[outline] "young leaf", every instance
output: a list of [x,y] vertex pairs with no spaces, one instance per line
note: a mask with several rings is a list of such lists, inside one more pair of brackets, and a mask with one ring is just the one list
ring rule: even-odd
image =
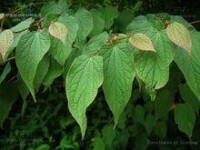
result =
[[10,48],[11,47],[14,40],[14,35],[11,30],[7,30],[3,31],[0,35],[0,53],[4,61],[5,61]]
[[136,33],[138,34],[135,34],[129,38],[129,41],[132,46],[138,48],[139,50],[146,51],[154,51],[155,53],[155,50],[152,42],[150,38],[146,35],[141,33]]
[[50,53],[51,53],[53,58],[61,65],[63,66],[64,65],[66,60],[71,52],[72,48],[72,45],[77,35],[78,27],[78,23],[75,17],[71,16],[65,14],[59,17],[58,21],[62,23],[67,27],[68,31],[67,35],[66,36],[65,44],[58,39],[53,37],[51,38],[51,42]]
[[77,57],[72,64],[67,75],[66,80],[66,92],[68,100],[68,104],[69,110],[78,123],[81,129],[82,134],[82,138],[84,138],[85,133],[87,125],[86,112],[87,107],[92,103],[97,94],[98,89],[101,85],[103,81],[103,58],[100,56],[91,56],[84,55]]
[[33,18],[29,18],[21,22],[15,26],[10,29],[12,32],[18,32],[23,31],[29,28],[30,26],[34,21],[34,19]]
[[40,62],[44,56],[48,51],[50,46],[50,40],[48,32],[45,30],[39,30],[41,31],[33,32],[28,32],[23,35],[20,40],[16,50],[16,64],[20,74],[27,87],[30,91],[35,101],[34,81],[36,74],[37,69]]
[[174,57],[174,54],[173,49],[175,49],[175,47],[168,39],[165,31],[160,32],[156,33],[152,36],[152,40],[156,50],[156,53],[143,52],[139,52],[139,53],[135,55],[135,59],[134,64],[137,75],[145,84],[146,89],[151,90],[159,89],[160,88],[164,86],[167,82],[169,78],[169,66],[172,61]]
[[170,40],[177,45],[184,49],[188,52],[191,52],[192,46],[192,40],[191,35],[188,29],[182,24],[177,22],[174,22],[170,24],[167,28],[167,34]]
[[133,70],[133,58],[131,50],[128,44],[124,42],[114,45],[108,45],[104,47],[100,50],[100,54],[103,56],[104,60],[104,78],[103,89],[105,96],[107,102],[114,116],[115,125],[117,125],[120,115],[123,111],[130,98],[132,90],[132,83],[134,79],[135,75],[134,71]]
[[52,22],[49,27],[49,33],[53,36],[59,39],[60,40],[65,44],[65,42],[66,36],[68,31],[66,26],[63,24],[59,22]]
[[195,123],[196,117],[194,112],[191,106],[192,105],[186,104],[179,104],[175,107],[174,112],[175,121],[178,125],[179,130],[183,132],[190,138],[192,137],[192,134]]

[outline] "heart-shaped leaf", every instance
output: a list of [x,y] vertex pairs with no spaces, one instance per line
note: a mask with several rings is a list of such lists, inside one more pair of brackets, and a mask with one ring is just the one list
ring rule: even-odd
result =
[[184,49],[188,52],[190,52],[192,48],[192,40],[191,35],[188,29],[182,24],[177,22],[174,22],[170,24],[167,28],[167,34],[170,40],[174,43],[180,47]]
[[59,39],[60,40],[64,43],[65,43],[66,35],[67,35],[67,31],[68,31],[66,26],[63,24],[59,22],[52,22],[49,27],[49,33],[53,36]]
[[130,37],[129,41],[132,46],[138,48],[139,50],[146,51],[155,51],[154,47],[151,40],[147,35],[141,33],[138,33],[134,34],[134,35]]
[[7,54],[14,40],[14,33],[13,35],[12,31],[8,30],[3,31],[0,35],[0,53],[4,61],[6,60]]

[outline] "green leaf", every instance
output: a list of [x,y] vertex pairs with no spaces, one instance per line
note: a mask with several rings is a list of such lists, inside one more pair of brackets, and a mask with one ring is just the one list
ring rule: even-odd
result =
[[154,101],[155,105],[155,116],[156,120],[161,119],[168,119],[168,114],[171,104],[172,106],[173,99],[169,91],[167,90],[162,91],[161,94],[160,92],[156,98],[155,103]]
[[42,60],[39,62],[36,73],[34,81],[34,85],[35,89],[36,89],[38,90],[45,77],[47,74],[49,67],[50,63],[49,58],[48,56],[44,56]]
[[60,40],[65,44],[65,41],[68,30],[65,25],[59,22],[52,22],[49,27],[49,33],[56,38]]
[[103,142],[104,140],[105,145],[109,148],[113,147],[113,143],[116,135],[116,131],[114,130],[112,126],[105,126],[102,130]]
[[34,80],[36,76],[37,69],[40,62],[44,56],[48,51],[50,46],[50,40],[48,32],[45,30],[39,30],[41,31],[33,32],[28,32],[23,35],[20,40],[16,50],[16,64],[20,74],[23,80],[30,91],[35,101],[35,93]]
[[23,35],[29,30],[26,30],[19,33],[16,33],[14,37],[14,40],[10,49],[9,53],[13,51],[17,46],[22,36]]
[[109,39],[109,36],[107,32],[104,32],[91,38],[85,46],[83,52],[83,54],[94,54],[94,53],[99,51],[102,46],[106,44]]
[[191,90],[189,86],[186,84],[180,84],[179,87],[181,98],[187,103],[191,105],[194,111],[198,114],[200,106],[200,103],[197,98]]
[[109,28],[113,25],[114,21],[114,18],[115,20],[118,16],[118,9],[115,7],[108,6],[104,8],[103,7],[98,9],[99,10],[96,10],[100,12],[102,17],[105,21],[105,29],[111,29]]
[[[135,18],[127,27],[127,33],[133,33],[131,34],[138,33],[142,33],[148,35],[146,36],[151,36],[151,34],[156,33],[159,31],[158,29],[154,27],[153,23],[149,21],[147,17],[143,16],[139,16]],[[147,33],[151,33],[150,35]]]
[[184,49],[188,52],[191,52],[192,46],[192,40],[191,35],[188,29],[182,24],[177,22],[174,22],[169,25],[168,24],[167,30],[167,34],[170,40],[177,45]]
[[48,72],[45,77],[43,83],[46,87],[48,87],[53,83],[54,79],[60,76],[62,72],[62,67],[53,59],[51,59],[50,64],[50,66]]
[[114,116],[115,125],[117,125],[118,120],[125,107],[128,102],[131,95],[132,89],[132,83],[134,79],[135,75],[135,74],[133,70],[133,58],[131,50],[128,44],[126,43],[119,43],[115,45],[108,45],[104,47],[100,50],[100,54],[103,56],[104,60],[104,78],[103,89],[105,96],[107,102]]
[[41,16],[45,18],[47,18],[51,15],[58,15],[64,13],[66,13],[68,9],[69,5],[67,4],[65,0],[59,0],[58,3],[57,3],[53,1],[50,2],[44,5],[41,10]]
[[6,77],[10,72],[11,71],[11,67],[10,63],[7,63],[1,75],[0,76],[0,86],[1,84]]
[[15,26],[10,29],[12,32],[18,32],[23,31],[29,28],[30,26],[34,21],[34,19],[33,18],[29,18],[21,22]]
[[177,22],[182,24],[187,28],[192,30],[196,29],[191,25],[193,24],[191,24],[185,20],[182,16],[177,16],[171,15],[170,17],[170,21],[173,22]]
[[192,108],[189,104],[179,104],[175,107],[174,112],[175,121],[178,125],[179,130],[183,132],[190,138],[192,137],[193,130],[195,123],[196,117],[194,112]]
[[0,37],[0,53],[4,61],[6,60],[8,52],[9,52],[10,47],[11,47],[14,40],[14,35],[11,30],[3,30],[5,31],[1,32]]
[[75,17],[77,18],[79,27],[77,37],[78,46],[81,46],[86,39],[86,38],[91,32],[93,28],[93,18],[91,12],[90,12],[87,10],[83,8],[80,9],[76,12]]
[[100,34],[102,32],[103,32],[105,26],[105,22],[103,18],[101,17],[99,13],[96,13],[96,11],[91,11],[93,19],[93,26],[94,26],[90,34],[90,36],[94,36]]
[[26,100],[30,92],[29,91],[29,90],[23,81],[20,75],[18,73],[17,82],[16,80],[17,84],[17,87],[20,95],[23,101],[22,108],[22,115],[24,115],[26,107],[27,107],[27,101]]
[[145,112],[144,107],[143,107],[139,105],[137,105],[134,110],[134,112],[133,116],[134,120],[142,125],[144,124],[144,120],[146,119],[144,119],[145,115]]
[[138,77],[139,78],[145,83],[146,89],[151,90],[153,90],[161,88],[168,82],[169,76],[169,66],[171,62],[172,62],[174,57],[174,52],[172,51],[176,48],[175,47],[168,39],[165,31],[163,31],[155,34],[151,37],[154,46],[156,50],[156,53],[146,52],[138,52],[135,56],[134,66]]
[[155,51],[154,47],[150,38],[144,34],[140,33],[137,33],[135,34],[129,38],[129,41],[132,46],[139,49],[139,50],[146,51],[152,51],[156,52]]
[[93,150],[105,150],[105,147],[103,139],[98,137],[95,137],[93,140]]
[[63,15],[57,20],[60,22],[64,24],[67,28],[68,29],[68,33],[66,37],[65,44],[59,40],[55,38],[52,37],[51,39],[51,43],[50,52],[51,53],[53,58],[61,65],[63,66],[64,65],[66,60],[71,52],[72,48],[72,45],[76,37],[78,29],[78,25],[77,21],[73,16]]
[[160,139],[164,140],[166,136],[167,132],[167,122],[160,121],[156,123],[154,130],[156,134]]
[[149,114],[148,114],[145,119],[144,126],[148,136],[150,136],[155,124],[155,117],[153,115]]
[[10,111],[12,107],[12,106],[17,99],[17,97],[18,97],[16,88],[15,84],[11,83],[4,83],[0,85],[0,107],[1,111],[0,116],[0,124],[1,128],[2,128],[3,123],[8,116]]
[[101,56],[91,56],[83,55],[78,57],[77,57],[72,64],[67,75],[66,80],[66,92],[68,100],[68,104],[69,110],[78,123],[81,129],[82,134],[82,138],[84,138],[85,133],[87,125],[86,112],[87,107],[92,103],[96,96],[98,91],[98,89],[101,85],[103,81],[103,60]]
[[176,64],[177,64],[184,76],[186,80],[186,81],[190,88],[194,93],[197,97],[200,102],[200,66],[200,51],[199,46],[200,48],[200,32],[194,31],[191,32],[193,43],[192,51],[191,52],[189,56],[188,53],[182,50],[181,48],[177,49],[177,53],[175,59]]

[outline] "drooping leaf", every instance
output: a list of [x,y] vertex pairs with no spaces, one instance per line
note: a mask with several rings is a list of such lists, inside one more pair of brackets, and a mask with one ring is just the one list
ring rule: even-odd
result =
[[50,64],[50,66],[48,72],[45,77],[43,83],[46,87],[48,87],[53,83],[54,79],[60,76],[62,72],[62,67],[53,59],[51,59]]
[[174,112],[175,121],[178,125],[179,130],[183,132],[190,138],[192,137],[193,130],[195,123],[196,117],[194,112],[191,106],[192,105],[186,104],[179,104],[175,107]]
[[109,36],[107,32],[104,32],[100,34],[92,37],[88,42],[83,49],[83,53],[86,54],[92,54],[99,51],[102,46],[106,44],[109,38]]
[[157,33],[158,31],[159,30],[155,28],[152,22],[148,20],[148,18],[144,16],[139,16],[135,18],[127,27],[127,33],[131,33],[133,34],[137,33],[141,33],[145,34],[150,37],[152,35],[147,34],[149,33],[154,34],[152,33]]
[[131,95],[132,89],[132,83],[134,79],[135,75],[134,71],[133,70],[133,58],[131,50],[128,44],[124,42],[123,43],[119,43],[115,45],[108,45],[104,47],[100,50],[100,54],[103,56],[104,60],[104,78],[103,89],[105,96],[107,102],[114,116],[115,125],[117,125],[118,120],[128,101]]
[[45,77],[47,74],[49,68],[50,62],[49,58],[48,56],[44,56],[42,60],[39,62],[36,73],[34,81],[34,86],[36,90],[38,90]]
[[200,99],[200,64],[200,48],[199,50],[200,44],[200,33],[196,31],[193,31],[191,32],[193,45],[192,50],[189,56],[185,50],[184,52],[181,48],[177,49],[177,53],[175,59],[176,64],[177,64],[184,76],[186,80],[186,81],[190,88],[194,93],[197,97],[199,101]]
[[3,123],[8,116],[10,111],[12,107],[12,106],[17,99],[18,95],[17,93],[16,86],[14,83],[4,83],[0,85],[0,107],[1,111],[0,116],[0,125],[2,128]]
[[17,46],[21,37],[23,36],[21,35],[23,35],[29,30],[26,30],[19,33],[16,33],[14,36],[14,40],[10,49],[9,53],[11,53]]
[[1,84],[6,77],[10,72],[11,71],[11,67],[10,63],[7,63],[1,75],[0,76],[0,86]]
[[29,18],[21,22],[15,26],[10,29],[12,32],[18,32],[23,31],[29,28],[30,26],[34,21],[34,19],[33,18]]
[[16,64],[20,74],[23,80],[30,91],[35,101],[35,92],[34,81],[36,74],[37,69],[40,62],[44,56],[48,51],[50,46],[50,40],[48,32],[45,30],[39,30],[41,31],[33,32],[28,32],[23,35],[20,40],[16,50]]
[[18,87],[19,94],[21,97],[23,101],[22,108],[22,115],[24,115],[26,107],[27,107],[27,101],[26,100],[30,92],[26,85],[22,79],[19,73],[17,76],[17,89]]
[[59,40],[55,38],[52,37],[51,39],[51,43],[50,52],[51,53],[53,58],[61,65],[63,66],[64,65],[66,60],[71,52],[72,48],[72,45],[76,37],[78,29],[78,23],[76,19],[72,16],[67,15],[63,15],[57,20],[62,23],[67,27],[68,31],[65,41],[65,44]]
[[77,18],[78,22],[79,30],[78,28],[77,41],[77,46],[80,47],[81,47],[84,42],[85,42],[86,38],[91,32],[93,28],[93,18],[91,12],[90,12],[87,10],[82,8],[80,9],[76,12],[75,17]]
[[98,89],[101,85],[103,81],[103,60],[101,56],[91,56],[84,55],[77,57],[72,64],[67,75],[66,80],[66,92],[68,100],[68,104],[69,110],[78,123],[81,129],[82,134],[82,138],[84,138],[85,133],[87,125],[86,112],[87,107],[92,103],[97,94]]
[[12,44],[14,40],[14,35],[11,30],[7,30],[3,31],[0,35],[0,53],[4,61],[6,60],[7,56],[7,55]]
[[177,22],[174,22],[169,25],[168,24],[167,30],[167,34],[170,40],[177,45],[184,49],[188,52],[191,52],[192,46],[192,40],[191,35],[188,29],[182,24]]
[[155,100],[154,105],[155,103],[155,119],[158,120],[158,119],[167,120],[168,118],[168,114],[171,104],[172,106],[173,99],[169,91],[167,90],[162,91],[164,92],[159,93]]
[[171,43],[168,39],[165,32],[163,31],[152,36],[152,40],[155,48],[156,49],[156,53],[146,52],[140,52],[137,54],[135,54],[135,59],[134,63],[136,72],[138,76],[145,84],[146,89],[151,90],[153,90],[158,89],[162,87],[168,82],[169,76],[169,66],[172,61],[174,57],[174,53],[173,51],[175,48],[175,46],[171,44]]
[[65,44],[65,41],[68,30],[66,26],[63,24],[59,22],[52,22],[49,27],[49,33],[53,36],[60,40]]
[[41,16],[45,18],[47,18],[52,15],[58,15],[64,13],[66,13],[68,9],[69,5],[67,4],[65,0],[60,0],[56,3],[55,1],[51,1],[43,6],[41,10]]
[[103,7],[96,10],[101,13],[101,17],[104,19],[105,23],[105,29],[109,29],[113,24],[114,22],[114,18],[115,20],[118,16],[118,11],[117,7],[114,7],[108,6],[104,8]]
[[147,35],[141,33],[137,33],[135,34],[129,38],[129,40],[130,44],[136,48],[140,49],[138,50],[147,51],[156,51],[154,48],[153,44],[151,40]]
[[103,18],[102,18],[100,14],[95,11],[92,10],[91,13],[92,13],[93,21],[93,26],[94,26],[90,34],[90,36],[94,36],[100,34],[102,31],[103,33],[103,31],[105,27],[105,22]]
[[187,103],[191,105],[194,111],[198,114],[200,107],[200,103],[197,98],[191,90],[189,86],[186,84],[180,84],[179,87],[180,94],[182,99]]

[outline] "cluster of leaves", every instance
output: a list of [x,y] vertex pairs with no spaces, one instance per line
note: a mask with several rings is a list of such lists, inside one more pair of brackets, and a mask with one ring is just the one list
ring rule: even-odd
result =
[[[62,77],[63,81],[62,85],[65,89],[68,104],[68,108],[71,114],[80,126],[83,139],[86,134],[87,120],[86,113],[87,109],[94,100],[97,94],[102,88],[105,99],[113,115],[114,121],[114,128],[118,125],[120,117],[123,113],[126,106],[132,96],[135,96],[133,90],[133,82],[137,81],[140,91],[149,95],[151,100],[155,102],[155,118],[148,114],[145,118],[145,112],[142,107],[138,106],[135,113],[138,122],[143,125],[149,136],[156,121],[160,121],[160,111],[164,111],[167,115],[169,110],[174,110],[174,118],[180,131],[184,132],[191,139],[196,118],[199,114],[200,84],[200,67],[199,63],[200,37],[200,33],[192,26],[180,16],[171,16],[167,14],[151,14],[144,16],[135,17],[130,14],[130,18],[123,18],[124,14],[119,12],[116,7],[100,7],[87,10],[85,8],[72,6],[63,0],[56,2],[50,2],[44,5],[41,11],[41,19],[36,21],[30,18],[9,29],[1,31],[0,36],[0,45],[1,63],[5,66],[0,77],[0,106],[3,111],[0,116],[0,124],[2,125],[19,94],[24,101],[23,108],[25,108],[27,98],[30,93],[36,103],[37,96],[34,95],[43,89],[43,91],[50,89],[54,80],[59,77]],[[163,91],[171,77],[169,76],[171,64],[177,65],[184,77],[186,84],[180,86],[180,91],[185,102],[176,102],[165,98],[172,94],[173,98],[178,88],[172,89],[169,86],[170,91]],[[5,19],[4,14],[0,14],[0,19]],[[161,123],[161,128],[165,127],[166,123]],[[13,74],[12,78],[8,77]]]

